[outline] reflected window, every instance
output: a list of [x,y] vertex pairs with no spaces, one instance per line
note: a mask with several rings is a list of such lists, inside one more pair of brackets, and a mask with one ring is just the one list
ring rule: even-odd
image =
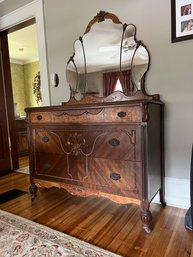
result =
[[123,92],[123,90],[122,86],[120,82],[120,79],[118,78],[115,88],[115,91],[119,91]]
[[134,89],[133,85],[131,81],[131,70],[124,70],[126,71],[118,72],[113,72],[103,73],[103,95],[106,96],[110,95],[111,94],[115,91],[121,91],[127,94],[128,95],[133,95],[134,93]]

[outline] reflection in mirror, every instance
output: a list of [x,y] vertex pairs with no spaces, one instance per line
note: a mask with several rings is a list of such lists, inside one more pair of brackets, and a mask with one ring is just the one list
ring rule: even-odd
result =
[[136,85],[137,89],[140,90],[142,89],[143,91],[142,85],[144,77],[149,67],[149,54],[146,48],[141,44],[139,44],[136,48],[134,53],[133,56],[131,66],[132,76],[133,84]]
[[81,100],[85,94],[93,94],[100,97],[105,97],[113,93],[117,87],[117,83],[120,83],[121,87],[119,88],[125,95],[130,96],[134,95],[143,86],[144,80],[144,76],[149,66],[149,55],[146,48],[140,43],[142,42],[136,40],[136,27],[132,24],[124,24],[113,14],[101,12],[94,17],[88,25],[83,36],[76,40],[74,44],[74,53],[67,63],[66,76],[71,89],[71,96],[77,100]]

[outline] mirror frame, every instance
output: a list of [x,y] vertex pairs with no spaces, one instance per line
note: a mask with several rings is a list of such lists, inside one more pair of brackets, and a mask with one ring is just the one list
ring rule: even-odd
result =
[[[146,93],[145,86],[145,78],[150,66],[150,56],[149,52],[147,48],[142,42],[141,40],[137,40],[136,37],[136,26],[133,24],[129,24],[125,23],[123,24],[115,14],[106,12],[104,11],[100,11],[88,24],[83,35],[78,38],[80,39],[75,40],[74,43],[78,40],[81,42],[83,51],[85,70],[84,77],[85,75],[85,80],[86,82],[87,71],[86,58],[84,46],[83,41],[83,36],[89,32],[92,28],[92,27],[95,23],[99,23],[105,21],[106,19],[110,19],[114,24],[119,24],[123,26],[120,51],[122,51],[123,47],[123,41],[124,33],[127,27],[129,26],[133,26],[134,28],[134,33],[133,38],[136,43],[136,45],[131,61],[131,80],[133,84],[133,85],[136,89],[136,92],[131,96],[125,94],[125,93],[118,91],[114,91],[111,95],[104,97],[95,96],[95,97],[100,99],[99,102],[118,101],[132,100],[145,99],[159,100],[160,98],[158,94],[154,95],[150,95]],[[147,51],[148,59],[147,67],[142,76],[139,82],[140,86],[139,84],[138,86],[134,80],[134,74],[133,76],[134,68],[134,63],[135,57],[137,52],[140,47],[142,47]],[[83,99],[77,100],[75,96],[78,92],[77,87],[78,89],[78,71],[74,58],[76,54],[75,51],[75,46],[74,48],[74,53],[69,59],[67,63],[66,71],[67,73],[67,68],[69,63],[72,62],[75,68],[76,74],[76,87],[74,91],[73,91],[71,86],[69,85],[70,86],[71,94],[71,99],[74,97],[75,101],[79,101]],[[82,94],[84,99],[85,95],[92,95],[92,92],[85,92],[85,89]],[[121,72],[121,56],[120,58],[120,65],[119,67]],[[87,99],[91,98],[87,96]],[[74,100],[71,101],[74,102]],[[120,56],[122,55],[121,53]],[[85,88],[86,90],[86,85]]]

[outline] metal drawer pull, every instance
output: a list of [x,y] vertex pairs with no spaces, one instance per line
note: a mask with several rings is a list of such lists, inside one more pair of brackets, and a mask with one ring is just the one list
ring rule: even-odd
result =
[[43,169],[46,170],[47,170],[52,166],[48,163],[44,163],[43,165]]
[[42,118],[42,115],[37,115],[37,119],[40,120],[42,120],[43,116]]
[[111,179],[116,180],[120,180],[121,179],[121,175],[117,173],[111,173],[110,176]]
[[118,114],[118,117],[122,118],[126,116],[127,114],[128,113],[121,111],[123,112],[118,112],[117,116]]
[[109,140],[109,144],[115,147],[116,146],[120,145],[120,141],[117,139],[115,138],[111,138],[113,139]]
[[47,143],[49,140],[50,139],[46,136],[45,135],[42,139],[43,142]]

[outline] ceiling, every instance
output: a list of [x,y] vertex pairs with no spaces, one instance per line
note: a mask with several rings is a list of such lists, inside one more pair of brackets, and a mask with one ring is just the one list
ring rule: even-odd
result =
[[9,53],[11,62],[15,62],[20,64],[24,64],[36,61],[38,61],[39,57],[38,56],[37,35],[36,30],[36,25],[34,24],[29,26],[11,33],[7,35],[9,36],[8,37]]

